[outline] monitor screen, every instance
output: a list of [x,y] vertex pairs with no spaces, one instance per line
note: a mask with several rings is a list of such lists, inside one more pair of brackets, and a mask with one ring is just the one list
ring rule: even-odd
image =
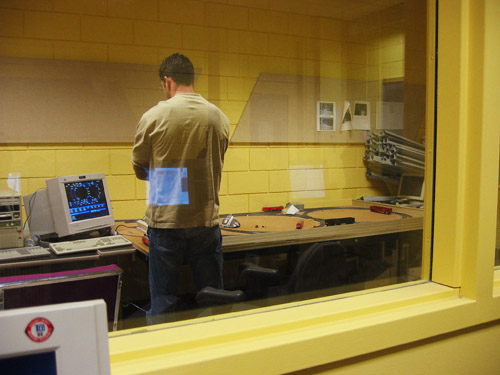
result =
[[405,174],[401,176],[399,191],[398,197],[405,197],[409,199],[418,200],[424,200],[424,177],[420,175],[405,175]]
[[71,217],[71,222],[95,218],[109,215],[109,211],[106,199],[106,196],[102,179],[81,181],[64,183],[69,210]]
[[55,351],[50,351],[50,352],[22,355],[13,357],[0,359],[0,367],[2,374],[9,375],[9,374],[16,375],[31,375],[37,373],[42,373],[45,375],[57,375]]

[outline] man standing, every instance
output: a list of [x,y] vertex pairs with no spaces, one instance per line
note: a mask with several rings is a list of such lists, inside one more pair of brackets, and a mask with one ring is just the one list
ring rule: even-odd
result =
[[223,112],[194,91],[194,69],[190,59],[180,54],[173,54],[164,60],[159,69],[161,85],[167,100],[161,101],[145,113],[137,126],[132,157],[132,164],[137,178],[149,181],[149,203],[144,219],[148,225],[149,247],[149,276],[151,299],[151,308],[147,314],[149,322],[154,322],[153,316],[174,310],[177,300],[178,283],[181,264],[190,264],[198,290],[206,286],[222,288],[222,238],[218,222],[219,191],[225,151],[228,146],[229,120]]

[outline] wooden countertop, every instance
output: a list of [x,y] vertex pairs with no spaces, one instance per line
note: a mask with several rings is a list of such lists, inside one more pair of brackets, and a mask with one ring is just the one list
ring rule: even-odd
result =
[[[232,233],[227,230],[223,230],[223,252],[232,252],[271,247],[284,246],[288,245],[363,237],[418,230],[423,229],[423,210],[417,208],[382,205],[390,207],[396,212],[407,215],[404,219],[361,222],[347,225],[307,227],[301,229],[262,231],[262,228],[258,228],[253,232],[236,232]],[[147,255],[149,251],[148,246],[142,242],[143,232],[137,229],[137,222],[117,222],[115,229],[119,234],[123,235],[131,241],[136,249]],[[353,207],[369,207],[374,202],[353,201]],[[240,215],[240,218],[259,217],[258,213],[246,215]],[[294,223],[302,218],[298,216],[289,217]]]

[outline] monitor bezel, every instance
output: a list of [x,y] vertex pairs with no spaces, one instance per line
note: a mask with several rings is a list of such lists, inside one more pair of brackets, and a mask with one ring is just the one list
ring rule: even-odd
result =
[[[113,226],[115,223],[111,202],[104,173],[94,173],[94,174],[63,176],[46,180],[47,193],[53,218],[55,231],[59,237],[63,237],[76,234],[88,232]],[[108,215],[77,221],[72,221],[67,197],[66,193],[65,184],[69,183],[87,181],[93,180],[101,180],[103,184],[105,194],[106,204],[108,208]]]
[[[0,322],[2,327],[2,336],[6,340],[0,340],[0,359],[4,359],[40,353],[55,352],[57,373],[62,374],[74,373],[76,368],[80,374],[94,374],[105,375],[110,374],[110,363],[107,325],[106,306],[103,300],[88,301],[32,307],[0,311]],[[26,332],[28,327],[33,321],[41,318],[52,323],[53,329],[50,336],[42,341],[37,341],[31,338]]]
[[[419,201],[424,202],[425,186],[424,174],[412,173],[401,174],[398,190],[398,198],[402,198],[407,199],[411,201]],[[404,181],[404,178],[408,178],[409,177],[418,177],[422,179],[422,183],[421,188],[420,195],[417,196],[413,195],[403,194],[402,191]]]

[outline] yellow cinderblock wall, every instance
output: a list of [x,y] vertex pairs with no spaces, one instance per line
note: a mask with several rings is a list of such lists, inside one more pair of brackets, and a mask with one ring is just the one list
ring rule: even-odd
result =
[[[360,80],[367,100],[378,100],[383,79],[405,76],[405,33],[403,23],[405,9],[400,6],[384,10],[375,16],[349,21],[334,20],[335,8],[330,9],[299,0],[221,0],[217,1],[177,0],[1,0],[0,5],[0,56],[158,65],[166,55],[179,51],[190,57],[198,74],[195,89],[228,114],[233,132],[260,73],[304,74]],[[248,145],[230,145],[226,159],[221,188],[221,214],[260,211],[263,205],[283,205],[289,201],[306,203],[306,207],[348,204],[353,197],[386,194],[385,186],[367,180],[362,160],[365,145],[314,145]],[[5,186],[8,173],[17,172],[21,174],[22,194],[28,194],[43,186],[46,178],[62,175],[102,172],[106,174],[116,219],[141,218],[145,208],[146,189],[144,183],[135,179],[130,164],[131,144],[5,144],[0,140],[0,187]],[[126,96],[137,117],[162,98],[160,88],[141,85],[142,71],[135,76],[127,77]]]

